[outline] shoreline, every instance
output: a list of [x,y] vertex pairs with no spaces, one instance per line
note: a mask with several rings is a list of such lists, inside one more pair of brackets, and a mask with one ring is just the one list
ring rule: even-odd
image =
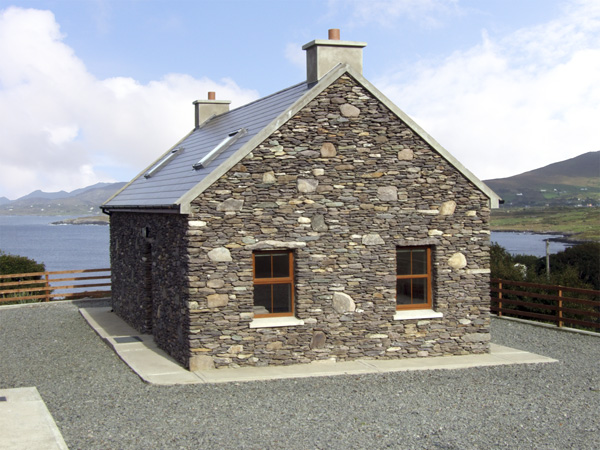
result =
[[595,242],[594,240],[578,239],[576,234],[567,233],[550,231],[535,231],[529,230],[507,229],[492,229],[489,231],[494,232],[516,233],[525,234],[548,235],[559,235],[559,237],[548,238],[551,242],[555,242],[571,244],[575,245],[590,242]]
[[62,220],[54,222],[51,222],[51,225],[96,225],[105,226],[109,225],[109,217],[104,218],[96,216],[91,217],[81,217]]

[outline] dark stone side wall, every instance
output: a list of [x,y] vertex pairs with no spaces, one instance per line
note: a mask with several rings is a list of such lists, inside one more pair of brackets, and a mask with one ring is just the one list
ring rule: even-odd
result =
[[[489,350],[489,210],[487,198],[408,127],[351,78],[344,75],[193,202],[187,234],[189,259],[189,356],[205,365],[228,366],[304,363],[321,359],[394,358],[482,353]],[[305,321],[303,326],[252,329],[248,326],[253,317],[252,250],[278,247],[295,249],[296,317]],[[395,321],[395,247],[408,245],[432,245],[434,270],[433,307],[445,317],[437,319]]]
[[[188,307],[187,254],[186,232],[187,221],[185,216],[173,214],[150,214],[115,212],[111,214],[110,235],[112,278],[112,303],[115,312],[141,333],[152,333],[158,345],[183,364],[188,365],[189,348],[187,336],[189,325]],[[141,232],[145,230],[147,237]]]

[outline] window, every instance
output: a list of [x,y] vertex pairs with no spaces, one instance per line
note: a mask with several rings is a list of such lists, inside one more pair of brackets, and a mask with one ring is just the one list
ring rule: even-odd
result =
[[289,316],[293,315],[294,311],[294,290],[293,267],[293,253],[290,251],[273,251],[271,252],[257,252],[253,253],[254,308],[255,317],[266,317]]
[[167,154],[157,163],[147,171],[144,175],[145,178],[150,178],[164,166],[172,159],[184,150],[181,146],[177,148],[172,150]]
[[215,158],[222,152],[229,147],[234,143],[240,138],[247,134],[247,130],[243,128],[236,131],[229,133],[217,146],[204,156],[196,164],[192,165],[195,170],[203,169],[205,167]]
[[416,309],[431,309],[432,305],[431,280],[431,247],[399,247],[396,251],[397,272],[396,279],[396,300],[397,310]]

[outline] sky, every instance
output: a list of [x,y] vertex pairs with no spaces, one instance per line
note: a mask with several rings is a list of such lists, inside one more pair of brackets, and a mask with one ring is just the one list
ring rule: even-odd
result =
[[98,182],[130,181],[193,128],[194,114],[192,102],[216,90],[218,100],[232,100],[232,109],[305,80],[306,70],[302,45],[315,39],[326,39],[328,28],[340,28],[342,40],[365,42],[363,75],[481,180],[510,176],[600,149],[600,0],[587,0],[105,0],[0,0],[0,195],[14,200],[39,188],[45,192],[70,191]]

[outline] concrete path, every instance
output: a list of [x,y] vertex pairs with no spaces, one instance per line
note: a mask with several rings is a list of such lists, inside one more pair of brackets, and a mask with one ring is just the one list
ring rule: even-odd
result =
[[514,364],[549,363],[557,360],[527,352],[493,344],[490,354],[421,358],[409,358],[394,360],[360,360],[344,362],[318,362],[285,366],[245,367],[234,369],[221,369],[193,372],[188,371],[156,346],[151,335],[141,335],[112,312],[110,307],[80,308],[82,316],[98,334],[137,375],[147,383],[161,385],[236,382],[339,375],[377,373],[423,370],[454,369]]
[[24,387],[26,388],[0,389],[0,448],[4,450],[68,450],[67,446],[58,428],[46,406],[35,387]]

